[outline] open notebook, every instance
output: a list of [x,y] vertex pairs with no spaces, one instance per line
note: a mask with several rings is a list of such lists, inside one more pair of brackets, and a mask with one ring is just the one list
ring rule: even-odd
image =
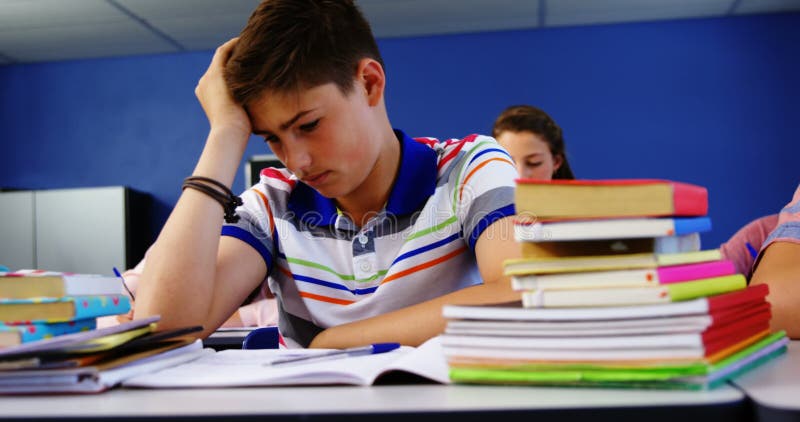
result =
[[287,357],[321,353],[321,350],[305,349],[300,350],[290,349],[226,350],[216,352],[210,349],[204,349],[204,353],[197,359],[158,371],[133,377],[122,383],[127,387],[162,388],[196,388],[335,384],[358,385],[370,385],[384,381],[390,382],[392,377],[399,376],[405,380],[409,376],[428,382],[449,383],[448,369],[440,344],[440,340],[437,336],[417,348],[403,346],[396,350],[385,353],[281,366],[270,366],[270,362]]

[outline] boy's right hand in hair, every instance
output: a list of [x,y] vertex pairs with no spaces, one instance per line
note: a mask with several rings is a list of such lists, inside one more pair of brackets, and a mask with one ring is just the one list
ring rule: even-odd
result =
[[244,108],[233,100],[224,78],[224,69],[238,41],[238,37],[230,40],[218,47],[206,72],[200,79],[195,89],[195,93],[205,112],[212,130],[233,131],[231,134],[241,138],[245,144],[252,131],[249,118]]

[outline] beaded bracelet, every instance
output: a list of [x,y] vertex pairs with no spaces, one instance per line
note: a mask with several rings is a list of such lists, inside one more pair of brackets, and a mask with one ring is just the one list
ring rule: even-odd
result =
[[[234,223],[238,222],[240,218],[235,211],[236,207],[243,204],[242,199],[238,196],[234,195],[232,191],[225,185],[213,179],[201,176],[190,176],[185,179],[182,186],[182,191],[187,188],[191,188],[204,193],[214,199],[222,205],[224,212],[224,220],[229,223]],[[223,191],[210,187],[209,184],[216,186]]]

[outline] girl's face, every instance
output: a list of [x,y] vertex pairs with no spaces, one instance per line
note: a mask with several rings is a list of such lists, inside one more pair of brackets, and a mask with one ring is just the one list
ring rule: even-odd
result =
[[498,135],[497,140],[509,153],[514,161],[519,174],[520,178],[543,180],[551,180],[554,174],[562,164],[562,157],[553,157],[548,144],[540,135],[527,131],[520,132],[504,131]]

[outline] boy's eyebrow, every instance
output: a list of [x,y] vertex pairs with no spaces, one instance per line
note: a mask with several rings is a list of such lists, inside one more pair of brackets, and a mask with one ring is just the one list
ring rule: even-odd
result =
[[[280,127],[281,130],[286,130],[292,125],[299,119],[310,112],[314,111],[314,109],[309,110],[305,110],[298,113],[286,122],[281,124]],[[261,130],[254,128],[253,133],[257,135],[271,134],[272,133],[266,130]]]

